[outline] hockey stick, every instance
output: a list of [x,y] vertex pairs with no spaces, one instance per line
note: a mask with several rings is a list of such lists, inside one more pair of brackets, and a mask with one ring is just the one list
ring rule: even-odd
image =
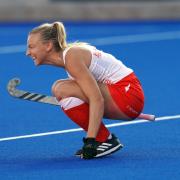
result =
[[[45,103],[53,105],[59,105],[58,102],[55,97],[51,96],[44,95],[36,93],[28,92],[29,91],[20,90],[16,88],[20,83],[20,79],[18,78],[14,78],[12,79],[8,82],[7,89],[10,95],[17,98],[31,101]],[[143,119],[151,121],[154,121],[155,119],[155,115],[147,114],[145,114],[141,113],[137,118]]]
[[51,96],[49,96],[41,94],[34,93],[22,90],[20,90],[16,88],[20,83],[21,82],[19,78],[14,78],[12,79],[8,82],[7,89],[10,95],[14,97],[26,100],[37,102],[45,103],[54,105],[58,105],[58,102],[55,97]]

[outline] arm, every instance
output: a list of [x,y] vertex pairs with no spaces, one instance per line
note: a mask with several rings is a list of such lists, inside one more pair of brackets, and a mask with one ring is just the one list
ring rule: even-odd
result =
[[89,70],[86,64],[85,63],[85,59],[82,58],[87,58],[89,52],[85,52],[81,49],[75,48],[71,48],[68,52],[66,56],[66,68],[71,75],[75,78],[75,80],[88,100],[89,106],[89,124],[88,128],[87,137],[91,137],[95,138],[98,132],[99,128],[104,112],[104,100],[98,85],[96,81]]

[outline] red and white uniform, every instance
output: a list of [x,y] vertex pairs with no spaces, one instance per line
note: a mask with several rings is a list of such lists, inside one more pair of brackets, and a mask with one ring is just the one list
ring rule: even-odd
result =
[[[127,67],[119,60],[110,54],[104,52],[97,49],[93,46],[87,45],[83,45],[83,49],[84,48],[88,49],[91,52],[92,56],[91,63],[89,67],[90,72],[92,73],[97,82],[103,83],[107,84],[108,87],[111,95],[114,100],[122,112],[123,112],[132,119],[137,117],[141,112],[144,106],[144,96],[143,91],[141,87],[141,85],[134,73],[133,70]],[[65,58],[67,51],[72,47],[69,47],[64,50],[63,55],[63,59],[65,64]],[[74,78],[67,72],[70,79]],[[81,101],[78,102],[81,103]]]

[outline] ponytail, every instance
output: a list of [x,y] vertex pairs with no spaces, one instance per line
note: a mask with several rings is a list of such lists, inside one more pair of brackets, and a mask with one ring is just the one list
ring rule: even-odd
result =
[[67,46],[66,37],[66,33],[65,28],[63,24],[64,23],[58,22],[51,23],[53,24],[46,23],[34,28],[30,33],[31,34],[40,33],[42,40],[42,41],[46,42],[48,41],[52,41],[54,48],[57,51],[64,50]]
[[67,46],[66,38],[66,34],[64,26],[61,22],[54,22],[53,24],[53,28],[55,28],[57,33],[57,40],[60,48],[64,50]]

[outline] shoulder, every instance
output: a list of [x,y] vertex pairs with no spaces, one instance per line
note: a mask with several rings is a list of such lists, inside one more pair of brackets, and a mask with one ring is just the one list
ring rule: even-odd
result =
[[81,57],[82,55],[82,50],[78,47],[71,47],[67,48],[63,54],[64,62],[66,67],[69,63],[73,63],[74,60],[78,61]]
[[72,76],[75,78],[82,76],[87,70],[90,64],[92,56],[91,57],[91,52],[86,49],[85,49],[81,47],[71,47],[68,51],[65,58],[65,68],[70,74]]
[[66,53],[66,58],[67,58],[79,55],[82,53],[82,49],[80,47],[74,46],[73,47],[69,47],[67,52]]
[[74,47],[70,47],[66,53],[64,57],[66,63],[65,63],[66,65],[74,63],[82,62],[87,63],[85,62],[89,59],[91,59],[91,53],[89,49],[82,47],[76,46],[72,46]]
[[65,56],[72,56],[81,55],[85,53],[89,53],[90,52],[90,48],[89,48],[85,46],[71,46],[73,47],[69,47],[67,52],[66,53],[67,55]]

